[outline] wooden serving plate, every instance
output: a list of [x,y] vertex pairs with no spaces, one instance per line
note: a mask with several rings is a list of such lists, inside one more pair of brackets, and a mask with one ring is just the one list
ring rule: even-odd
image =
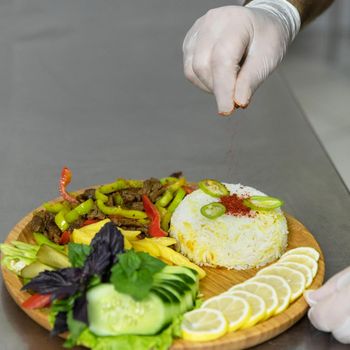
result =
[[[264,342],[282,333],[293,325],[304,316],[308,308],[307,304],[302,296],[294,302],[282,313],[256,325],[251,328],[230,333],[214,341],[198,343],[181,340],[177,340],[173,343],[172,350],[193,349],[218,349],[222,350],[229,349],[244,349]],[[205,299],[223,292],[234,285],[242,282],[255,275],[258,269],[252,269],[243,271],[233,270],[229,270],[222,268],[209,268],[205,268],[207,275],[200,283],[200,290],[203,294]],[[318,264],[318,271],[309,289],[315,289],[321,286],[324,279],[325,266],[322,252],[317,242],[313,236],[300,222],[290,215],[286,214],[289,231],[288,250],[300,246],[307,246],[315,248],[320,254],[320,258]],[[8,291],[16,303],[21,307],[22,302],[26,300],[30,295],[29,293],[20,291],[22,283],[18,276],[3,266],[1,268],[6,287]],[[12,230],[7,237],[5,242],[8,243],[14,240],[18,240],[30,243],[35,243],[31,232],[27,226],[33,215],[33,211],[20,221]],[[25,313],[44,328],[50,330],[50,326],[47,315],[47,310],[30,310],[21,308]]]

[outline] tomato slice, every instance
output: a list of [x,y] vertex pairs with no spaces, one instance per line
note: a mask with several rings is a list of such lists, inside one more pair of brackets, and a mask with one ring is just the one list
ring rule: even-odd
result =
[[43,308],[51,304],[51,294],[34,294],[22,303],[22,307],[28,309],[34,309]]
[[64,231],[61,236],[59,243],[59,244],[64,245],[69,243],[70,241],[70,232],[68,231]]

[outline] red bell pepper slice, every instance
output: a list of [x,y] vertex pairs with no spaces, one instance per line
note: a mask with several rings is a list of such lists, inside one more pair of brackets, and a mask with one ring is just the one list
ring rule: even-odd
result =
[[102,220],[99,219],[88,219],[86,220],[82,223],[81,227],[87,226],[91,224],[97,223],[98,222]]
[[197,189],[198,189],[198,187],[194,185],[186,185],[184,186],[183,187],[184,191],[185,189],[186,194],[190,194],[191,193]]
[[61,236],[59,243],[59,244],[64,245],[69,243],[70,241],[70,232],[68,231],[64,231]]
[[34,294],[22,303],[22,307],[28,309],[36,309],[43,308],[50,305],[51,303],[51,294]]
[[151,222],[149,226],[149,232],[150,236],[155,237],[164,237],[168,235],[165,231],[161,229],[160,222],[160,214],[155,206],[148,197],[147,195],[143,195],[142,198],[145,211]]
[[72,203],[78,203],[78,200],[72,196],[67,192],[66,188],[71,181],[72,175],[72,173],[70,169],[66,167],[63,167],[59,183],[59,191],[64,200],[65,200]]

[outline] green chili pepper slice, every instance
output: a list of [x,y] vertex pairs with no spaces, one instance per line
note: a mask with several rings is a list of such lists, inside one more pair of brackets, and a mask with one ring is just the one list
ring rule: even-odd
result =
[[198,185],[201,190],[207,194],[213,197],[217,197],[218,198],[224,196],[229,195],[229,191],[224,184],[221,183],[215,180],[210,179],[206,179],[199,182]]
[[99,189],[96,189],[95,192],[95,196],[96,200],[100,200],[104,203],[108,201],[108,196],[104,195],[106,194],[101,193]]
[[279,199],[274,197],[264,196],[253,196],[246,199],[244,199],[243,203],[248,207],[254,210],[264,210],[266,211],[275,209],[281,207],[284,203],[283,201]]
[[103,194],[107,194],[120,190],[128,188],[141,188],[143,185],[143,181],[139,180],[132,180],[118,179],[114,182],[109,184],[102,185],[99,189],[99,191]]
[[64,209],[57,213],[54,219],[56,224],[60,229],[63,232],[67,230],[69,226],[69,223],[66,221],[65,216],[68,212],[68,209]]
[[186,191],[182,188],[179,188],[176,193],[175,197],[174,198],[170,204],[166,212],[162,218],[161,222],[161,226],[163,230],[167,231],[169,228],[169,226],[172,215],[185,196],[186,195]]
[[179,179],[178,180],[167,187],[167,190],[171,192],[172,193],[173,193],[179,189],[186,184],[186,179],[183,177]]
[[173,198],[173,193],[171,191],[167,190],[166,190],[160,199],[156,202],[156,206],[165,207],[168,205]]
[[201,214],[207,218],[210,219],[215,219],[223,215],[226,211],[226,207],[222,204],[217,202],[213,202],[204,206],[200,209]]
[[48,203],[43,203],[43,206],[48,212],[53,213],[57,213],[63,209],[65,208],[64,204],[60,202],[54,203],[46,202]]
[[166,177],[162,178],[159,180],[162,185],[167,185],[178,181],[178,178],[174,177]]
[[94,203],[92,199],[91,198],[87,200],[80,204],[72,210],[68,212],[65,216],[66,221],[70,224],[76,221],[79,217],[87,214],[93,209]]
[[36,242],[39,246],[43,244],[45,244],[59,251],[64,252],[64,246],[60,245],[57,244],[48,239],[44,234],[37,232],[33,232],[33,236]]
[[136,210],[122,209],[124,208],[113,206],[106,206],[101,200],[97,200],[96,202],[97,206],[101,211],[103,213],[107,215],[117,215],[133,219],[143,219],[147,218],[147,214],[144,212]]
[[124,201],[123,198],[120,193],[117,192],[113,197],[114,199],[114,203],[118,205],[119,206],[123,205]]

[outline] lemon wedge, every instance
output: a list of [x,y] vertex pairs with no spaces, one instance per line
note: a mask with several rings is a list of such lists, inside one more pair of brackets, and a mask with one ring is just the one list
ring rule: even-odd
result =
[[284,253],[282,257],[290,255],[290,254],[295,255],[301,254],[306,255],[310,257],[316,261],[318,261],[320,256],[319,252],[315,249],[311,247],[299,247],[286,251],[288,252]]
[[313,280],[312,272],[311,268],[303,264],[295,262],[285,261],[281,261],[276,264],[276,265],[283,266],[285,266],[301,272],[304,276],[306,280],[306,288],[310,286]]
[[278,299],[277,294],[273,287],[265,283],[254,281],[248,280],[247,282],[236,285],[229,290],[241,290],[249,292],[260,297],[264,300],[266,306],[266,310],[265,319],[269,317],[274,313],[278,306]]
[[288,255],[283,257],[283,255],[279,261],[280,262],[287,262],[285,261],[299,263],[305,265],[311,269],[312,273],[312,278],[314,278],[317,272],[318,268],[318,263],[313,259],[306,255],[301,254],[293,255],[292,254]]
[[191,341],[208,341],[216,339],[222,336],[226,333],[228,328],[226,320],[224,316],[220,311],[212,309],[201,308],[185,313],[183,319],[181,326],[182,334],[183,339]]
[[264,319],[265,319],[266,313],[266,308],[264,300],[260,297],[249,292],[241,290],[235,289],[237,290],[230,290],[225,293],[225,295],[229,295],[241,297],[247,301],[250,307],[251,313],[249,318],[241,327],[241,329],[244,329],[249,328],[253,326],[260,321]]
[[258,276],[263,275],[276,275],[284,278],[289,285],[292,293],[290,302],[294,301],[297,298],[302,294],[304,290],[306,285],[306,281],[304,275],[298,271],[285,266],[279,266],[276,264],[264,268],[257,273]]
[[274,288],[277,295],[278,301],[278,305],[274,313],[274,315],[278,314],[284,311],[289,305],[291,297],[291,289],[289,285],[284,278],[279,276],[269,275],[259,275],[261,276],[256,276],[249,280],[250,281],[259,282],[267,284]]
[[228,323],[228,331],[232,332],[238,329],[249,319],[251,312],[249,304],[246,300],[242,298],[237,296],[227,295],[219,295],[209,299],[204,302],[201,307],[204,308],[217,310],[222,312]]

